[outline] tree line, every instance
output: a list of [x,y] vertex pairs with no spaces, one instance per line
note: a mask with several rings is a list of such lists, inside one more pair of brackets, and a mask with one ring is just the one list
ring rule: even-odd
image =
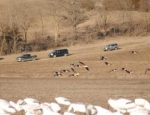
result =
[[[134,10],[137,11],[144,11],[145,13],[149,13],[150,3],[148,0],[124,0],[126,1],[118,0],[100,0],[102,1],[96,0],[41,0],[36,0],[31,3],[27,0],[25,1],[21,1],[17,0],[17,2],[9,1],[9,3],[0,13],[1,16],[0,21],[0,51],[1,55],[4,55],[14,53],[30,51],[35,51],[46,50],[49,48],[61,46],[66,45],[74,44],[80,40],[80,42],[92,42],[93,38],[97,39],[101,39],[105,36],[109,35],[113,35],[119,32],[131,34],[135,30],[134,25],[137,29],[137,25],[134,24],[131,15],[128,11]],[[130,25],[128,29],[122,31],[119,27],[113,26],[110,22],[112,16],[109,15],[109,12],[115,10],[123,10],[123,17],[128,18],[125,25]],[[80,32],[77,27],[80,24],[88,20],[87,12],[95,10],[97,17],[95,20],[95,25],[92,27],[86,27],[84,32]],[[150,16],[146,14],[144,22],[146,22],[146,27],[147,31],[150,31]],[[139,28],[135,31],[140,31]]]

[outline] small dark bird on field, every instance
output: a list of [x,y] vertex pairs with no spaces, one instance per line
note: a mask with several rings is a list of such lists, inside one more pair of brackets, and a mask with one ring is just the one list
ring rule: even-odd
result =
[[102,56],[101,55],[100,60],[106,60],[108,58],[104,56]]
[[61,73],[64,72],[70,72],[70,70],[64,69],[60,71]]
[[136,51],[130,51],[130,53],[135,54],[139,53]]
[[147,68],[145,71],[144,75],[148,72],[146,71],[150,71],[150,68]]
[[123,71],[124,69],[124,71],[128,69],[124,68],[122,68]]
[[62,76],[61,72],[55,72],[54,77],[61,76]]
[[109,73],[117,71],[117,69],[111,69],[113,70],[109,71]]
[[88,71],[89,71],[89,67],[86,65],[84,64],[86,63],[80,62],[78,63],[80,64],[69,64],[72,65],[74,67],[83,67]]
[[103,62],[107,65],[113,65],[107,62]]
[[78,62],[82,65],[79,66],[83,67],[82,66],[88,71],[89,71],[89,69],[87,65],[84,65],[86,64],[82,62]]
[[73,73],[74,74],[70,74],[69,77],[74,76],[78,76],[80,74],[78,73],[72,68],[71,69]]
[[132,70],[128,71],[130,70],[125,70],[125,72],[129,74],[132,73]]

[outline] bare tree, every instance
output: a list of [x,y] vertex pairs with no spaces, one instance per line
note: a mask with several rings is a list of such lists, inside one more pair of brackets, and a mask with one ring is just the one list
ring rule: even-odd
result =
[[28,38],[28,32],[29,28],[31,28],[34,23],[35,19],[34,21],[34,16],[32,12],[34,11],[31,12],[29,9],[31,9],[27,7],[29,6],[24,2],[20,2],[19,6],[17,7],[16,8],[17,12],[18,10],[17,14],[17,18],[18,26],[23,30],[24,36],[24,49],[26,52],[26,46]]
[[97,30],[101,32],[105,35],[110,24],[110,21],[111,17],[108,11],[107,12],[105,8],[101,3],[97,3],[96,5],[95,3],[95,9],[97,12],[97,17],[96,22]]

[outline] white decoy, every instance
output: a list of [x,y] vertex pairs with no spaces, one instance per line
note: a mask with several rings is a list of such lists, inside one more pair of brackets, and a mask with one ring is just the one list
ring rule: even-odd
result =
[[66,105],[70,105],[71,104],[70,100],[64,97],[56,97],[55,99],[58,104]]
[[42,110],[41,109],[40,105],[36,103],[37,104],[34,103],[28,104],[23,100],[18,100],[17,103],[11,102],[12,106],[16,107],[18,111],[25,110],[23,111],[27,114],[25,115],[29,115],[32,114],[30,115],[34,114],[33,115],[37,113],[40,113],[38,112]]
[[142,108],[138,109],[134,109],[136,110],[130,112],[129,115],[149,115],[149,110]]
[[40,103],[37,99],[31,98],[25,98],[24,101],[25,103],[30,104],[35,104],[39,105]]
[[94,106],[97,110],[97,115],[104,115],[110,113],[111,111],[102,107],[98,106]]
[[97,110],[94,105],[90,104],[89,104],[87,105],[86,106],[86,115],[97,115]]
[[0,99],[0,104],[1,112],[3,109],[6,113],[7,114],[11,114],[16,113],[16,109],[7,101],[3,99]]
[[150,110],[150,103],[146,100],[142,98],[138,98],[134,100],[135,104],[136,104],[141,107],[143,107],[148,110]]
[[43,103],[47,105],[52,109],[52,111],[56,112],[60,112],[61,110],[61,108],[59,104],[53,102],[49,103],[45,102]]
[[63,115],[77,115],[75,113],[69,112],[64,112]]
[[123,113],[127,113],[127,110],[133,108],[135,108],[137,105],[135,103],[128,99],[123,98],[115,99],[111,99],[111,97],[108,101],[108,103],[111,107],[119,112]]
[[70,106],[69,106],[67,111],[70,112],[73,108],[73,112],[77,112],[86,113],[86,105],[83,103],[71,103]]
[[5,114],[8,113],[4,110],[0,108],[0,114]]
[[54,112],[53,111],[49,106],[43,103],[40,105],[43,113],[41,114],[44,115],[62,115],[60,113]]

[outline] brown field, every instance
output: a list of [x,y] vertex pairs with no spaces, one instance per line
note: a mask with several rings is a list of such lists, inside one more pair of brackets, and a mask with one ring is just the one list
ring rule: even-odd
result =
[[[70,47],[66,47],[69,49],[70,55],[66,57],[50,58],[47,57],[48,53],[53,50],[51,49],[46,51],[38,52],[33,52],[30,54],[36,54],[40,60],[35,61],[23,62],[16,62],[15,58],[21,54],[17,54],[5,56],[1,56],[0,65],[0,98],[16,101],[23,98],[30,97],[36,98],[42,102],[47,101],[47,102],[56,101],[53,99],[57,96],[63,96],[69,98],[73,102],[79,102],[90,103],[101,106],[106,108],[108,107],[107,100],[112,97],[113,98],[125,97],[126,98],[132,99],[140,97],[150,100],[150,96],[149,92],[150,88],[150,71],[145,76],[144,73],[146,68],[150,67],[150,55],[149,51],[150,47],[150,41],[149,37],[120,37],[116,38],[108,38],[100,41],[96,43],[84,45],[78,45]],[[62,69],[70,69],[70,63],[76,63],[80,61],[83,62],[89,66],[90,71],[88,72],[83,68],[76,68],[74,69],[80,73],[80,75],[76,77],[68,77],[68,74],[63,74],[63,76],[56,78],[53,77],[55,71],[58,71]],[[105,52],[102,49],[105,45],[110,43],[118,43],[120,49],[115,51],[111,51]],[[99,57],[104,55],[108,57],[107,61],[113,64],[110,66],[106,66],[103,61],[99,60]],[[121,69],[123,66],[129,70],[133,70],[133,73],[129,74],[125,74]],[[131,50],[135,50],[140,52],[136,55],[129,53]],[[116,72],[108,73],[111,69],[119,69]]]

